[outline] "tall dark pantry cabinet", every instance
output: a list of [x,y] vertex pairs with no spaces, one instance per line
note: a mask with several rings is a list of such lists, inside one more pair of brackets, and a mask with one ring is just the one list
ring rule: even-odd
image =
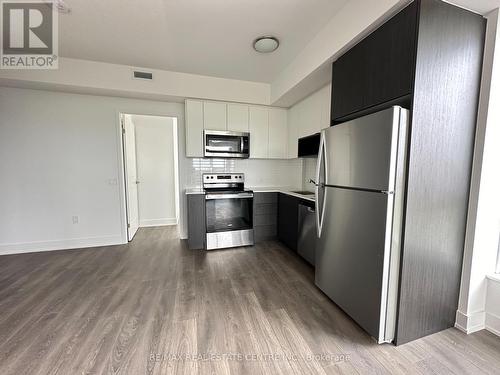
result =
[[416,0],[333,63],[331,120],[333,125],[395,105],[400,105],[411,110],[411,118],[406,179],[405,215],[402,241],[396,343],[402,344],[453,326],[457,309],[461,274],[474,141],[478,106],[486,21],[479,15],[438,0]]

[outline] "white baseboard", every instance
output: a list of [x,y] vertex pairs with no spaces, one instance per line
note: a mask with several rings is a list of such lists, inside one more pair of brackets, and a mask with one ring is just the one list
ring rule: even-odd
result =
[[14,254],[60,250],[94,247],[106,246],[122,244],[124,243],[120,234],[116,236],[106,236],[83,238],[78,238],[61,240],[41,241],[25,243],[4,244],[0,244],[0,255]]
[[486,329],[496,335],[500,336],[500,317],[490,313],[486,313]]
[[484,311],[477,312],[467,315],[457,309],[455,327],[465,333],[469,334],[485,329],[486,315]]
[[148,219],[140,220],[139,226],[142,227],[147,227],[166,226],[177,225],[177,219],[175,218],[164,218],[160,219]]

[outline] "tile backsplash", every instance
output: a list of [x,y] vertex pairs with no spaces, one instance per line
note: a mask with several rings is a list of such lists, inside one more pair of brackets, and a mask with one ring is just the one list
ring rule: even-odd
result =
[[186,174],[186,186],[192,188],[200,187],[202,184],[202,173],[244,173],[246,185],[252,187],[281,187],[302,188],[303,184],[303,163],[302,159],[284,160],[239,159],[216,159],[194,158],[189,160],[189,170]]
[[307,158],[303,159],[303,180],[302,178],[303,183],[302,188],[307,191],[314,191],[314,185],[310,183],[309,182],[310,179],[315,180],[316,178],[316,170],[317,158]]

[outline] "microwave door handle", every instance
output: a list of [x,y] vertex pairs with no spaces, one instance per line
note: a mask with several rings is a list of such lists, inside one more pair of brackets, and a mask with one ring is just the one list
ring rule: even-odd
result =
[[240,137],[240,152],[243,153],[244,151],[244,137],[242,137],[244,136]]

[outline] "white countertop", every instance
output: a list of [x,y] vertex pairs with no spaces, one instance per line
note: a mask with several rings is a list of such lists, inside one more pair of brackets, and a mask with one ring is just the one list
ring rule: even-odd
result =
[[[299,191],[304,190],[300,188],[282,187],[263,187],[245,186],[246,190],[251,190],[257,193],[271,192],[282,193],[297,197],[308,201],[315,202],[315,199],[314,195],[303,195],[292,192],[295,191]],[[204,190],[201,188],[188,188],[184,191],[187,195],[200,194],[204,194]]]
[[300,198],[306,200],[313,202],[315,202],[315,196],[313,195],[303,195],[295,193],[293,192],[296,191],[302,191],[304,190],[300,188],[284,187],[248,187],[248,189],[253,191],[256,192],[273,192],[282,193]]

